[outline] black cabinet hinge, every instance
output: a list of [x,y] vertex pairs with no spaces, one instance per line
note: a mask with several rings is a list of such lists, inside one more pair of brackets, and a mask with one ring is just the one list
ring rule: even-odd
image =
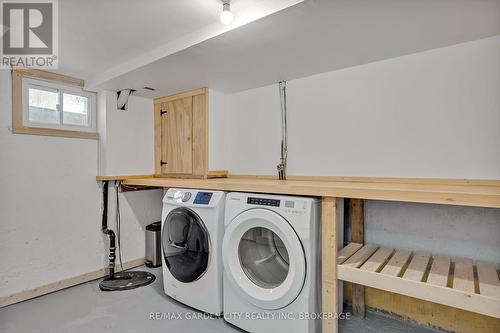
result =
[[164,116],[162,115],[167,114],[167,110],[163,111],[165,110],[160,109],[160,116]]
[[162,160],[160,162],[160,166],[166,165],[168,163]]

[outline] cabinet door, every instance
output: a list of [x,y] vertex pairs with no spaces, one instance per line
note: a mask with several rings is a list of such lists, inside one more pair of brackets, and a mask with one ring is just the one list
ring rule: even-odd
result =
[[161,168],[163,174],[193,174],[193,145],[192,141],[193,135],[193,107],[192,102],[193,98],[191,96],[162,103],[161,107],[163,111],[168,111],[161,117],[162,127],[162,161],[164,162]]
[[160,175],[191,178],[207,178],[208,168],[208,88],[202,88],[174,95],[156,98],[154,105],[155,174]]

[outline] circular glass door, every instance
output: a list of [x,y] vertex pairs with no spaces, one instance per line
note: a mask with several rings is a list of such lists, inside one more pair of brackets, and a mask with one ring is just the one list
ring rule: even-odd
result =
[[243,293],[245,298],[255,305],[263,309],[278,309],[289,305],[298,295],[302,289],[305,279],[305,258],[303,248],[297,235],[288,222],[278,214],[266,209],[251,209],[242,213],[233,219],[226,229],[223,241],[223,262],[229,281],[235,289]]
[[182,282],[186,283],[194,281],[200,278],[205,272],[208,266],[209,256],[209,236],[205,226],[199,216],[194,212],[187,208],[181,207],[173,210],[168,214],[164,222],[162,232],[162,246],[164,258],[167,267],[174,278]]
[[238,249],[239,260],[245,274],[255,284],[263,288],[270,289],[275,288],[282,284],[288,275],[289,267],[289,261],[288,252],[281,238],[275,233],[269,229],[261,227],[256,227],[250,229],[244,233],[240,241]]

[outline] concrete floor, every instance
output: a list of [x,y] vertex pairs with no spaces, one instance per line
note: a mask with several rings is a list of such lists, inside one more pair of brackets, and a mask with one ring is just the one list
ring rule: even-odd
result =
[[[154,273],[158,279],[151,285],[133,290],[121,292],[101,292],[98,287],[98,281],[94,281],[63,290],[0,309],[0,333],[26,333],[37,332],[66,333],[111,332],[118,333],[155,332],[181,332],[232,333],[241,331],[225,323],[222,319],[190,320],[183,319],[159,320],[150,320],[150,313],[156,312],[169,313],[180,313],[184,317],[197,312],[167,297],[163,292],[161,269],[150,269],[141,266],[138,270],[148,270]],[[366,320],[354,318],[341,321],[341,333],[383,332],[394,333],[428,333],[436,331],[401,322],[380,314],[368,313]]]

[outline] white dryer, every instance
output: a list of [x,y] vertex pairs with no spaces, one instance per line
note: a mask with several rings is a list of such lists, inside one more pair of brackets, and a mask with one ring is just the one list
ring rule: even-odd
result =
[[227,321],[249,332],[262,333],[260,332],[315,333],[321,331],[321,321],[319,317],[321,298],[321,241],[320,232],[321,204],[319,200],[311,198],[240,193],[228,193],[226,200],[225,227],[222,251],[224,268],[223,283],[224,316]]
[[162,259],[164,290],[167,295],[193,308],[218,316],[222,314],[222,276],[221,247],[222,243],[225,199],[225,193],[220,191],[213,191],[170,188],[163,199],[162,224],[161,236],[162,240]]

